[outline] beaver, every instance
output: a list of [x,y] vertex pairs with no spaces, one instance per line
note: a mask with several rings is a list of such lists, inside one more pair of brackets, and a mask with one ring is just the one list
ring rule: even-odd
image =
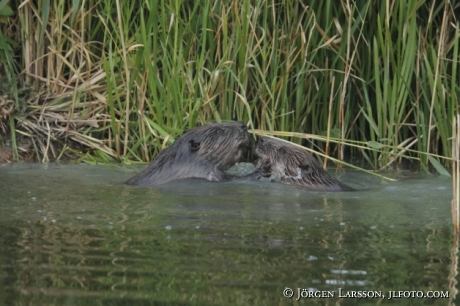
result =
[[225,123],[215,123],[194,128],[186,131],[169,147],[161,151],[148,167],[133,177],[124,182],[129,185],[151,186],[163,184],[175,180],[190,178],[200,178],[212,181],[224,181],[238,179],[247,179],[256,180],[263,176],[270,176],[269,169],[266,163],[247,176],[241,177],[234,176],[224,173],[227,169],[239,161],[243,156],[250,145],[250,138],[246,124],[242,122],[229,122]]
[[294,184],[308,187],[313,190],[334,191],[353,191],[354,189],[341,182],[322,168],[319,162],[310,154],[307,151],[285,141],[270,137],[262,136],[257,140],[255,148],[255,154],[258,158],[258,165],[264,165],[270,164],[272,176],[272,181],[280,182],[288,184]]

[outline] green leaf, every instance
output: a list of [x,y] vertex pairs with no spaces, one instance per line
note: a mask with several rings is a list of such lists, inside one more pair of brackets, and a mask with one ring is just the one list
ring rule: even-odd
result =
[[70,24],[73,25],[75,21],[76,15],[79,9],[80,5],[80,1],[78,0],[73,0],[72,3],[72,12]]
[[[165,137],[170,134],[168,133],[152,120],[149,118],[147,118],[147,120],[152,127],[159,132],[161,136]],[[170,137],[168,140],[168,143],[171,144],[173,143],[175,139],[171,136]]]
[[[330,137],[334,138],[338,138],[340,137],[339,133],[339,129],[337,128],[332,128],[330,131]],[[324,136],[327,136],[327,130],[326,131],[322,131],[321,130],[320,135]]]
[[367,143],[368,147],[370,147],[376,149],[381,149],[387,145],[385,145],[375,141],[368,141]]
[[433,157],[431,155],[427,155],[429,160],[434,167],[435,167],[439,174],[449,177],[451,177],[450,173],[440,164],[438,160],[437,160]]
[[9,5],[3,4],[4,0],[2,1],[0,1],[0,16],[12,16],[14,15],[14,11],[8,6]]
[[46,29],[48,23],[50,12],[50,0],[45,0],[41,8],[42,15],[41,13],[42,23],[40,35],[40,43],[44,43],[42,41],[44,38],[45,29]]

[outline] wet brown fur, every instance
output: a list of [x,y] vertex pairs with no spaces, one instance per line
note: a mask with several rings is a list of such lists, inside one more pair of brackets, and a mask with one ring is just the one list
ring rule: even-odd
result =
[[159,154],[148,167],[138,174],[125,182],[126,184],[133,185],[150,186],[163,184],[175,180],[190,178],[199,178],[206,179],[210,181],[225,181],[233,178],[225,173],[226,170],[240,160],[250,143],[250,137],[245,124],[241,122],[229,122],[227,123],[216,123],[194,128],[187,131],[170,146],[159,153]]
[[287,142],[274,138],[261,136],[256,143],[255,153],[259,158],[258,164],[269,163],[271,166],[271,173],[274,181],[290,184],[294,184],[308,187],[313,190],[338,191],[352,191],[354,189],[341,182],[322,168],[318,161],[310,154],[305,150],[297,147]]

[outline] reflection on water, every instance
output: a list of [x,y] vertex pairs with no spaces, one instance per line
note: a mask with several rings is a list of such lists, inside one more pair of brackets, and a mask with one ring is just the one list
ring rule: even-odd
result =
[[[449,292],[452,245],[450,213],[451,180],[424,176],[387,183],[360,173],[347,173],[340,178],[361,191],[355,192],[312,192],[296,187],[264,182],[238,182],[212,183],[198,180],[177,182],[160,188],[126,186],[120,183],[138,171],[141,167],[66,165],[13,164],[0,166],[0,305],[25,304],[88,305],[104,302],[115,305],[137,304],[202,305],[268,305],[301,303],[324,305],[386,304],[415,305],[448,305],[449,299],[388,299],[388,292],[405,290]],[[345,292],[372,291],[384,292],[385,298],[361,299],[344,297]],[[307,292],[331,292],[333,298],[306,297],[296,301],[303,288]],[[294,296],[290,299],[283,297],[285,288],[292,288]]]

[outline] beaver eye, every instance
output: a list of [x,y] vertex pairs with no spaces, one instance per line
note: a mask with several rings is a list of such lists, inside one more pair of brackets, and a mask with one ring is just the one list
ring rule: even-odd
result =
[[280,148],[279,151],[280,154],[285,154],[286,152],[287,151],[283,148]]
[[190,149],[193,153],[194,152],[198,150],[199,150],[200,146],[200,143],[198,142],[193,141],[195,140],[191,140],[189,141]]
[[222,135],[223,134],[223,130],[221,129],[217,129],[216,133],[219,135]]
[[248,129],[247,125],[243,124],[242,123],[241,128],[244,130],[242,131],[247,131]]

